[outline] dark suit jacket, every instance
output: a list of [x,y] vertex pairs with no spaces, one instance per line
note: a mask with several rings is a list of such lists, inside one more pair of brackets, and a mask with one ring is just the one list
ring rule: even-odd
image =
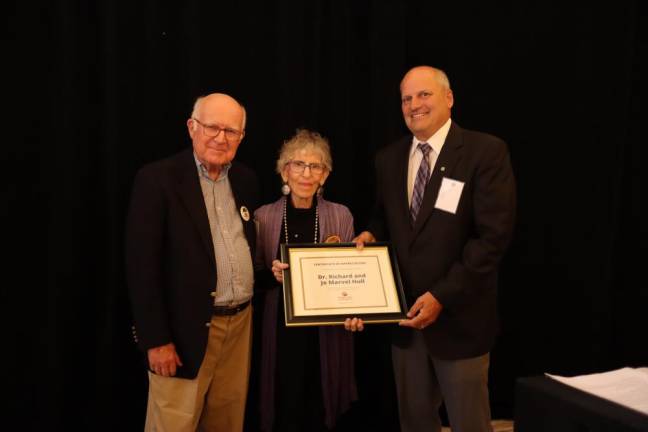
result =
[[[498,266],[512,235],[515,213],[515,182],[506,145],[502,140],[486,134],[462,129],[452,121],[448,135],[430,178],[415,225],[411,226],[407,193],[407,172],[412,136],[405,137],[380,151],[376,157],[377,189],[376,206],[369,229],[377,238],[391,240],[395,247],[405,291],[410,307],[417,297],[429,290],[444,307],[437,321],[423,330],[431,354],[440,358],[451,359],[474,357],[488,352],[492,347],[497,330],[497,315],[496,311]],[[444,176],[464,183],[462,194],[455,214],[436,208],[435,203]],[[394,343],[407,347],[411,330],[402,327],[394,332]]]
[[[126,230],[126,256],[127,276],[135,325],[133,330],[140,348],[145,351],[151,348],[173,342],[184,365],[178,369],[177,377],[192,378],[196,376],[205,352],[214,298],[209,294],[215,290],[217,279],[215,257],[207,213],[192,149],[188,149],[172,157],[147,165],[140,170],[135,178]],[[258,203],[258,189],[256,177],[252,171],[237,162],[233,162],[228,174],[237,209],[246,206],[250,216],[249,221],[241,220],[254,258],[255,226],[251,216]]]

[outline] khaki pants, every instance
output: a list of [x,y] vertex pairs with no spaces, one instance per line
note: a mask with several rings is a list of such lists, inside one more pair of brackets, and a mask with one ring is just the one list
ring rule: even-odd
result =
[[242,431],[250,367],[251,321],[252,314],[250,306],[238,314],[230,316],[212,316],[206,353],[196,378],[191,380],[187,379],[161,376],[149,372],[149,392],[145,432],[187,432],[200,431],[229,432]]

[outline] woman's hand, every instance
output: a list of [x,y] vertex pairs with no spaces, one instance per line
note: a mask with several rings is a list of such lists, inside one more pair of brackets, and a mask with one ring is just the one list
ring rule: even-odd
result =
[[279,283],[283,283],[283,271],[289,267],[289,265],[285,263],[283,263],[278,260],[273,260],[272,263],[272,272],[275,278]]

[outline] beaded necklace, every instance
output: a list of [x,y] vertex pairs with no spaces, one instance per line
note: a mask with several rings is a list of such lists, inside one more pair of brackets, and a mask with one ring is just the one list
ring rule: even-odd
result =
[[[287,202],[290,197],[286,197],[284,201],[283,216],[283,220],[285,239],[285,243],[288,244],[289,242],[288,230],[287,221]],[[315,214],[314,242],[314,243],[318,243],[318,237],[319,225],[318,220],[319,218],[318,205],[316,205]]]

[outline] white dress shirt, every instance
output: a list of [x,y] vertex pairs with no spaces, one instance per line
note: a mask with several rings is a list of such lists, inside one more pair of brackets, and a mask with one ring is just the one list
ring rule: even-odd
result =
[[[408,204],[411,205],[411,202],[415,181],[419,167],[423,159],[423,154],[418,148],[418,144],[421,142],[415,137],[413,137],[409,155],[408,176],[407,182],[408,200]],[[429,154],[430,170],[430,176],[433,171],[439,154],[447,137],[451,123],[451,119],[448,119],[444,125],[431,137],[426,142],[432,149]]]

